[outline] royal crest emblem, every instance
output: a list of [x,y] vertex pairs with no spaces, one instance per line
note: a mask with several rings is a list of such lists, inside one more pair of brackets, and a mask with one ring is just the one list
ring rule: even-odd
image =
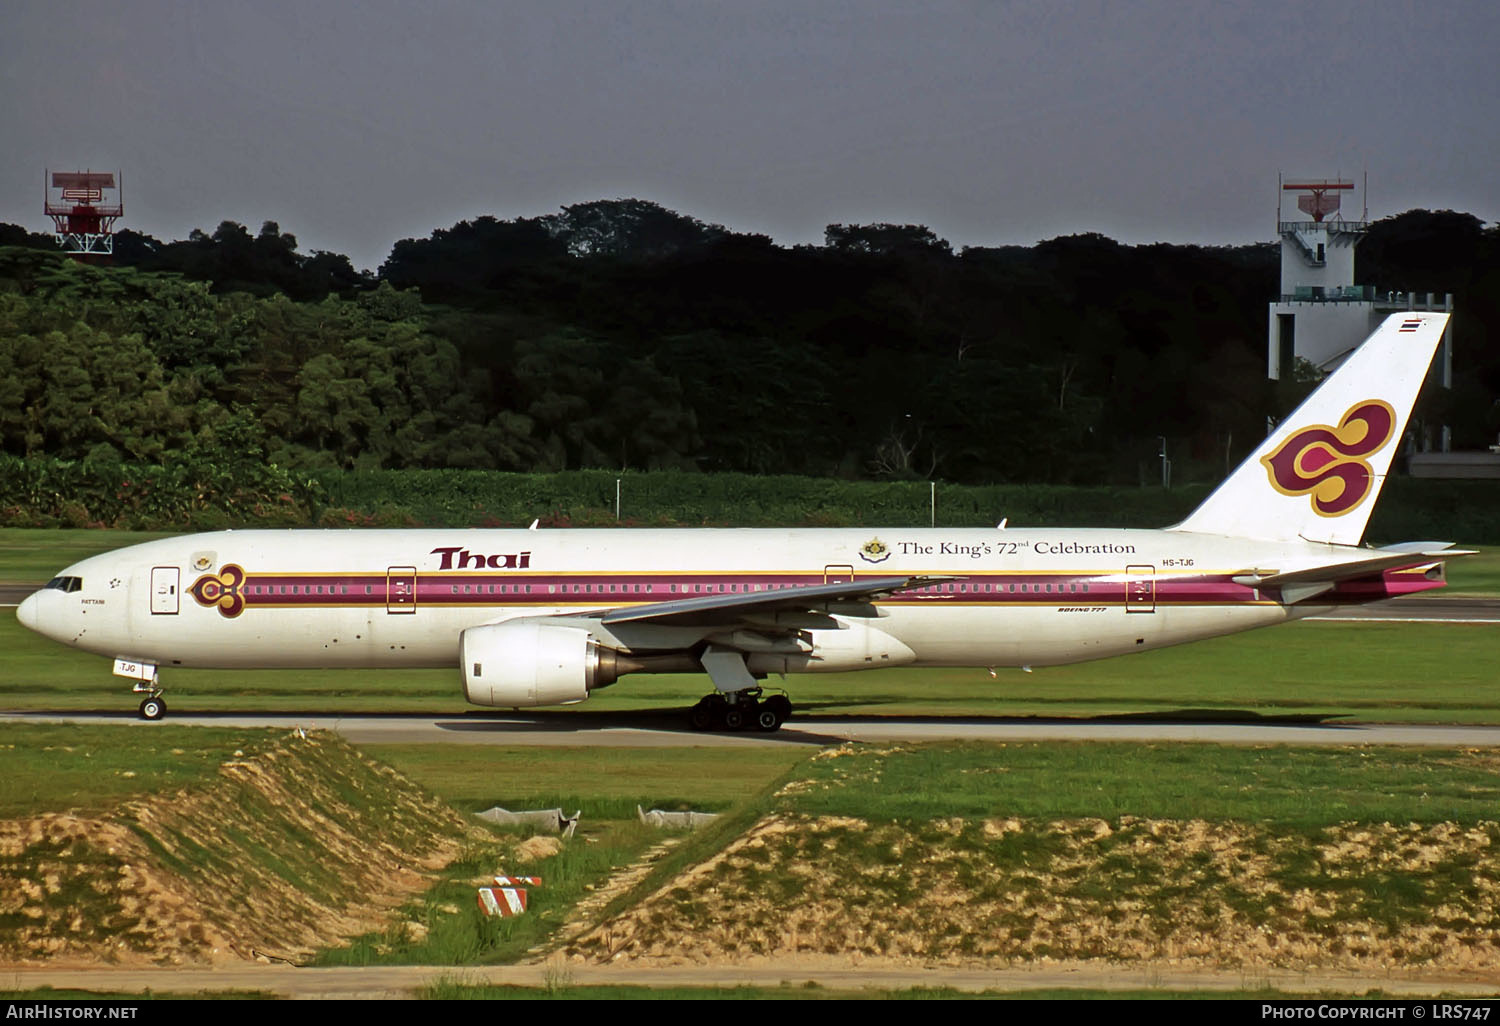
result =
[[872,539],[861,546],[859,551],[861,558],[870,563],[880,563],[890,557],[890,549],[878,537]]
[[1367,458],[1384,448],[1395,434],[1396,418],[1394,409],[1386,402],[1372,399],[1358,402],[1347,411],[1338,426],[1315,424],[1294,433],[1272,453],[1261,460],[1275,489],[1285,495],[1310,495],[1313,510],[1320,516],[1335,517],[1345,515],[1360,505],[1372,490],[1374,475]]

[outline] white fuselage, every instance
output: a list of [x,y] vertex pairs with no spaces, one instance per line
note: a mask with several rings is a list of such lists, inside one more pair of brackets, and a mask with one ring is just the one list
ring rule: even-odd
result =
[[[950,580],[879,601],[876,619],[861,620],[899,642],[883,665],[996,666],[1060,664],[1147,650],[1287,621],[1327,606],[1290,605],[1230,579],[1248,572],[1284,572],[1363,556],[1367,550],[1296,542],[1261,542],[1166,530],[858,529],[235,531],[162,539],[84,560],[62,572],[77,584],[40,591],[27,599],[18,614],[29,627],[81,650],[168,667],[437,667],[457,665],[461,631],[521,617],[577,616],[628,605],[873,578],[937,575]],[[1404,590],[1387,574],[1384,585],[1355,594],[1330,593],[1327,603],[1366,601]],[[834,657],[799,668],[835,670],[868,668]]]

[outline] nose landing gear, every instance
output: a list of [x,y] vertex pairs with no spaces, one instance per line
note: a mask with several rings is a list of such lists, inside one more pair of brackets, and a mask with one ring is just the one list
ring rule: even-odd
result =
[[160,720],[166,715],[167,707],[154,666],[151,671],[152,675],[149,680],[138,680],[134,685],[132,690],[137,693],[145,693],[146,697],[140,703],[138,710],[141,718],[150,721]]

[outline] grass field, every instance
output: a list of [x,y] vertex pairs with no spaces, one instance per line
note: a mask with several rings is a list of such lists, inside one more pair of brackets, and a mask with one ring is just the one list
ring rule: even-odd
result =
[[[1332,718],[1390,722],[1500,723],[1500,631],[1486,624],[1301,623],[1127,657],[1027,672],[1001,669],[993,679],[984,669],[899,669],[846,674],[809,674],[767,683],[785,687],[799,711],[822,716],[867,715],[1000,717],[1146,716],[1183,719]],[[456,670],[338,670],[224,671],[168,669],[162,676],[173,713],[224,711],[337,713],[410,711],[449,715],[485,713],[464,703]],[[13,617],[0,615],[0,708],[16,710],[132,710],[138,700],[124,679],[111,676],[107,659],[71,650],[25,630]],[[705,677],[693,675],[629,676],[577,707],[529,712],[541,722],[602,713],[625,721],[682,711],[709,688]]]
[[[1475,823],[1494,820],[1500,804],[1500,757],[1483,750],[1412,749],[1388,746],[1310,747],[1076,742],[1068,743],[962,743],[848,748],[849,758],[817,756],[803,748],[726,752],[720,748],[634,749],[592,747],[507,751],[485,745],[372,745],[363,749],[456,807],[472,811],[492,805],[583,808],[585,820],[634,820],[636,805],[726,810],[745,805],[784,806],[809,815],[855,816],[872,821],[924,820],[936,816],[1016,816],[1040,819],[1133,816],[1274,824],[1303,830],[1351,822]],[[13,785],[0,792],[0,818],[67,809],[97,810],[136,795],[199,785],[213,778],[220,762],[275,740],[281,732],[164,726],[151,728],[17,724],[8,726],[0,757],[0,774]],[[769,798],[789,778],[806,782],[789,797]]]
[[862,952],[873,957],[978,958],[1005,965],[1045,958],[1146,962],[1173,955],[1217,965],[1264,964],[1377,968],[1492,964],[1500,936],[1491,890],[1497,867],[1497,758],[1490,750],[1414,751],[1388,747],[1321,749],[1074,743],[848,746],[815,754],[762,804],[762,818],[688,875],[669,867],[624,898],[616,918],[570,945],[587,958],[627,959],[674,946],[704,961],[792,951]]
[[0,582],[43,584],[73,562],[117,548],[169,536],[172,532],[135,532],[115,530],[0,528]]
[[471,752],[468,745],[367,745],[362,749],[373,758],[388,763],[460,810],[477,811],[496,805],[513,809],[562,807],[570,814],[580,809],[585,819],[635,819],[637,807],[676,810],[720,811],[763,790],[811,753],[798,746],[736,750],[730,759],[718,748],[530,747],[517,749],[485,745],[483,753]]
[[936,815],[966,817],[1011,816],[1046,820],[1091,817],[1113,819],[1125,815],[1174,820],[1238,821],[1306,831],[1347,822],[1447,822],[1465,824],[1493,821],[1500,806],[1500,758],[1487,751],[1410,749],[1384,746],[1322,748],[1217,746],[1212,744],[1018,743],[1001,744],[957,743],[896,748],[886,755],[866,750],[854,757],[813,759],[798,773],[807,784],[780,804],[808,815],[853,816],[872,821],[923,821]]
[[1500,597],[1500,549],[1480,550],[1474,555],[1455,560],[1447,565],[1448,586],[1435,594],[1441,595],[1486,597]]
[[283,733],[278,731],[167,726],[148,737],[128,726],[79,727],[70,725],[21,724],[7,726],[0,751],[0,818],[20,817],[69,808],[93,813],[132,796],[172,791],[205,783],[215,778],[219,765],[238,751],[252,751]]
[[[1334,897],[1312,935],[1334,937],[1369,920],[1407,925],[1474,902],[1475,883],[1461,853],[1403,868],[1389,861],[1440,836],[1479,832],[1494,840],[1500,796],[1500,761],[1489,751],[1378,747],[1318,748],[1081,743],[1052,744],[937,744],[740,753],[698,747],[664,751],[598,748],[513,752],[475,746],[370,746],[366,751],[464,810],[490,805],[582,807],[585,821],[574,843],[534,867],[548,884],[534,892],[528,918],[479,922],[451,910],[470,906],[474,876],[496,871],[490,855],[452,865],[439,885],[401,908],[402,924],[321,955],[321,964],[418,963],[456,965],[513,961],[547,939],[575,904],[661,836],[634,823],[634,805],[720,809],[727,814],[660,861],[655,872],[610,907],[623,910],[771,815],[805,823],[870,824],[827,834],[832,858],[858,858],[870,876],[860,886],[913,887],[907,876],[933,871],[921,852],[957,857],[962,880],[1009,872],[1002,894],[1031,885],[1039,902],[1065,883],[1069,900],[1107,900],[1089,872],[1044,885],[1037,873],[1062,871],[1079,835],[1099,849],[1102,868],[1158,902],[1161,925],[1173,923],[1180,891],[1201,902],[1238,901],[1236,914],[1283,915],[1280,903],[1241,894],[1200,858],[1166,873],[1154,823],[1219,823],[1254,859],[1271,858],[1275,885],[1291,894],[1304,885]],[[275,735],[157,726],[143,747],[140,728],[26,726],[8,727],[0,772],[34,793],[0,808],[3,817],[61,808],[100,809],[138,793],[195,784],[237,749]],[[724,993],[694,988],[664,992],[574,988],[564,974],[541,992],[445,985],[427,996],[792,997],[787,987]],[[797,887],[751,848],[749,865],[718,869],[702,886],[724,887],[731,910],[739,887]],[[1334,871],[1320,861],[1350,838],[1364,838],[1384,861]],[[776,844],[817,847],[819,837],[792,832]],[[701,914],[697,898],[673,898],[681,914]],[[986,825],[1003,821],[1014,825],[992,838]],[[1098,822],[1111,823],[1115,838],[1100,840]],[[947,997],[947,992],[910,992],[908,997]]]

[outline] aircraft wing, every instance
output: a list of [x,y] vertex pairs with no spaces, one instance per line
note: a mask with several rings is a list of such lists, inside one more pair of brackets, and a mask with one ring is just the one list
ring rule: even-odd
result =
[[647,622],[664,624],[727,625],[758,615],[791,612],[826,612],[839,605],[867,604],[900,592],[959,578],[952,576],[911,576],[859,579],[852,581],[748,593],[720,594],[619,608],[603,613],[599,620],[606,625]]

